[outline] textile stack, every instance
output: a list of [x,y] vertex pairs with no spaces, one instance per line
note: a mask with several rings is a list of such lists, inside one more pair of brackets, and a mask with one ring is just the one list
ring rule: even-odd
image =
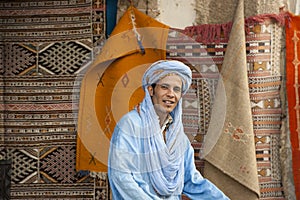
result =
[[[141,77],[148,64],[160,59],[173,59],[182,61],[192,69],[193,73],[192,85],[183,98],[183,117],[184,129],[194,148],[196,166],[203,175],[207,177],[233,199],[285,200],[294,198],[294,192],[300,200],[300,164],[299,160],[300,122],[299,94],[300,22],[299,16],[273,12],[277,7],[278,1],[266,0],[264,6],[259,7],[258,3],[254,6],[248,1],[224,0],[232,5],[228,12],[220,13],[226,20],[231,17],[233,21],[218,22],[222,17],[217,17],[209,22],[209,17],[214,16],[212,10],[205,10],[204,6],[223,10],[215,0],[196,1],[195,8],[198,14],[195,25],[180,29],[171,27],[158,21],[147,14],[159,15],[158,10],[146,8],[149,13],[140,10],[131,4],[123,13],[111,34],[106,33],[107,20],[106,15],[108,4],[103,0],[79,0],[75,1],[55,0],[0,1],[1,36],[0,41],[0,124],[0,176],[5,178],[0,181],[0,195],[7,199],[112,199],[107,176],[107,157],[110,139],[115,125],[122,115],[134,107],[143,97],[141,86]],[[284,50],[286,50],[286,68],[284,64],[285,58]],[[238,1],[238,9],[232,9]],[[151,5],[158,6],[154,0]],[[286,28],[286,37],[282,34]]]
[[[285,199],[282,183],[282,179],[281,162],[279,157],[281,145],[281,118],[282,114],[280,90],[282,83],[282,76],[280,66],[280,55],[282,48],[282,36],[284,16],[276,15],[260,15],[254,17],[245,19],[246,38],[246,58],[247,62],[246,66],[249,86],[249,93],[253,122],[253,126],[257,167],[257,173],[260,191],[260,199]],[[195,92],[198,98],[198,104],[202,106],[199,110],[199,121],[198,134],[195,133],[193,144],[195,148],[195,157],[197,166],[204,174],[206,165],[204,160],[201,156],[203,149],[203,142],[208,130],[208,125],[210,120],[212,107],[216,93],[217,84],[228,44],[229,35],[232,23],[223,24],[201,25],[188,27],[183,31],[185,34],[175,30],[169,34],[169,38],[167,44],[167,58],[181,60],[187,62],[195,68],[195,77],[194,83],[198,83]],[[182,118],[189,118],[187,114]],[[230,127],[233,133],[234,127]],[[188,127],[190,122],[186,121]],[[232,76],[237,75],[232,72]]]
[[105,2],[101,0],[94,0],[70,1],[58,0],[0,1],[1,37],[0,50],[1,64],[1,124],[0,143],[1,177],[7,177],[5,181],[10,190],[1,186],[1,194],[5,193],[5,199],[76,199],[80,198],[87,199],[107,199],[109,192],[107,180],[100,177],[92,177],[86,174],[75,172],[76,148],[76,133],[78,105],[81,81],[84,70],[91,59],[96,48],[105,41]]

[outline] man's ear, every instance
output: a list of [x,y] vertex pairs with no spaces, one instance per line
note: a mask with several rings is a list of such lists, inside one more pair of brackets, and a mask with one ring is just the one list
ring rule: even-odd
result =
[[153,87],[152,86],[148,86],[147,88],[150,95],[151,96],[153,96]]

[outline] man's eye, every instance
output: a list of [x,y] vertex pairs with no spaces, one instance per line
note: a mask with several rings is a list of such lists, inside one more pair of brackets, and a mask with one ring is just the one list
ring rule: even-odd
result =
[[181,92],[181,88],[179,87],[174,87],[173,90],[174,92],[179,93]]
[[161,89],[164,89],[165,90],[169,88],[167,85],[161,85]]

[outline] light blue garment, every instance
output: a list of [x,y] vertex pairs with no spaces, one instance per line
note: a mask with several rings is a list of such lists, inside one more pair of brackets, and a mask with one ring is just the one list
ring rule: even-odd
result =
[[182,190],[184,185],[183,179],[184,173],[184,162],[185,144],[184,142],[186,137],[184,133],[182,121],[182,100],[180,97],[176,106],[170,114],[172,121],[166,132],[166,143],[161,139],[162,135],[162,131],[158,117],[153,105],[152,99],[147,88],[151,85],[158,82],[165,77],[171,75],[175,75],[179,76],[182,82],[182,95],[185,94],[190,86],[192,79],[192,73],[190,68],[182,62],[174,60],[161,60],[154,63],[145,71],[142,82],[145,93],[145,97],[139,107],[138,110],[142,122],[142,126],[140,132],[142,133],[144,152],[143,156],[145,157],[147,163],[146,167],[150,177],[150,182],[156,192],[163,196],[169,196],[177,190]]
[[[148,166],[150,158],[146,152],[144,145],[147,138],[144,138],[142,119],[137,111],[133,110],[126,114],[118,123],[112,136],[109,154],[108,169],[108,176],[114,200],[154,200],[163,199],[176,200],[181,199],[181,194],[184,193],[191,199],[202,200],[227,200],[228,198],[213,184],[208,180],[203,178],[201,174],[196,170],[194,162],[194,151],[187,137],[182,137],[180,142],[183,153],[179,159],[179,160],[183,159],[183,171],[180,183],[169,196],[162,196],[158,195],[150,181],[150,177],[151,173]],[[166,146],[158,147],[159,151],[155,152],[165,151],[167,144],[164,145]],[[164,166],[164,169],[167,170],[174,166]],[[162,133],[157,135],[163,141]],[[167,141],[169,136],[167,133]]]
[[182,99],[179,99],[177,105],[170,114],[172,118],[172,122],[168,127],[166,131],[166,141],[163,137],[163,132],[150,95],[147,87],[157,82],[166,76],[176,74],[182,79],[182,95],[186,92],[190,86],[192,78],[191,69],[180,61],[162,60],[151,65],[146,71],[142,80],[145,93],[145,97],[140,105],[134,110],[124,116],[118,123],[115,129],[111,140],[108,165],[109,169],[108,173],[113,195],[115,200],[124,199],[180,199],[182,192],[194,199],[226,199],[225,195],[207,180],[203,178],[195,168],[194,161],[194,153],[187,137],[184,133],[182,122]]

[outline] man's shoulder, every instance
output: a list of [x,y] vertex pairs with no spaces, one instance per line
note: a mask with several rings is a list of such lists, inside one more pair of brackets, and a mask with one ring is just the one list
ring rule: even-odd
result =
[[141,132],[142,122],[140,117],[137,111],[133,110],[124,115],[119,121],[115,129],[115,132],[120,133],[122,133],[122,137],[124,137],[131,136],[129,137],[135,136],[135,137],[142,133]]
[[130,111],[126,113],[126,114],[122,116],[121,120],[124,119],[130,120],[135,119],[139,119],[140,117],[139,113],[134,109]]
[[134,109],[130,111],[129,112],[122,116],[118,123],[119,125],[122,124],[126,123],[127,124],[136,123],[140,123],[141,121],[141,119],[139,113]]

